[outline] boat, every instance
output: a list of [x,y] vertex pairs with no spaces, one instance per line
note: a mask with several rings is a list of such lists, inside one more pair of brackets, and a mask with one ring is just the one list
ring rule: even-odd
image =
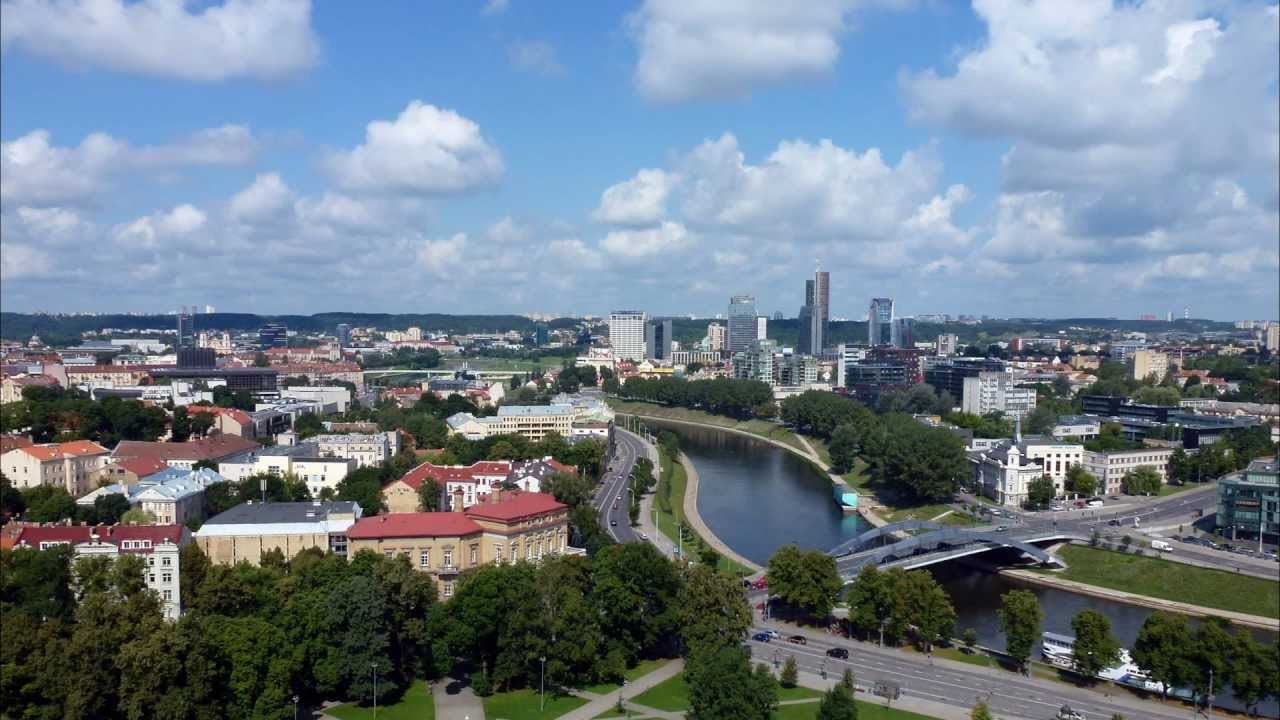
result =
[[[1098,673],[1097,677],[1129,687],[1153,693],[1161,693],[1165,688],[1164,684],[1150,678],[1149,674],[1134,663],[1128,650],[1121,647],[1119,664],[1105,668]],[[1074,670],[1073,654],[1075,637],[1046,631],[1042,634],[1041,653],[1045,661],[1052,666],[1068,670]],[[1172,697],[1191,699],[1192,695],[1191,690],[1184,688],[1172,688],[1167,694]]]
[[846,513],[856,512],[858,505],[858,492],[843,482],[832,482],[833,498],[842,511]]

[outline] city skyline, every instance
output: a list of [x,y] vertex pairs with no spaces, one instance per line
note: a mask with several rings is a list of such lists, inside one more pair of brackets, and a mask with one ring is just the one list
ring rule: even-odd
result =
[[[69,4],[6,3],[2,100],[2,303],[8,311],[162,308],[194,296],[227,311],[314,312],[324,310],[605,314],[612,307],[645,307],[655,314],[713,314],[728,293],[751,292],[763,312],[795,312],[795,283],[819,256],[830,273],[831,316],[857,317],[868,296],[894,297],[900,313],[1133,317],[1194,307],[1196,316],[1221,319],[1272,315],[1280,300],[1280,112],[1276,106],[1278,12],[1274,3],[1044,3],[1033,5],[918,3],[696,13],[662,0],[586,8],[566,21],[526,4],[388,7],[372,17],[340,4],[252,3],[158,12],[148,3],[101,5],[118,23],[90,23]],[[233,54],[199,51],[224,45],[218,11],[262,32]],[[139,28],[156,37],[192,37],[148,56]],[[774,36],[797,51],[781,57],[751,44]]]

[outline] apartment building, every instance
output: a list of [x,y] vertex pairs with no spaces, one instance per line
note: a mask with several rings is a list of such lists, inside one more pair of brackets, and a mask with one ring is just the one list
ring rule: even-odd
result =
[[195,464],[202,461],[218,462],[244,453],[259,447],[258,443],[250,439],[227,435],[216,435],[180,443],[172,442],[157,442],[122,440],[111,454],[111,460],[115,461],[128,458],[148,458],[162,461],[171,467],[186,470],[193,470]]
[[1169,359],[1167,353],[1144,349],[1135,351],[1128,355],[1126,361],[1130,371],[1130,376],[1136,380],[1142,380],[1150,376],[1154,376],[1157,382],[1163,381],[1168,371],[1169,365]]
[[134,484],[110,484],[96,489],[76,501],[79,506],[92,507],[99,497],[116,494],[124,496],[131,506],[152,514],[158,524],[184,524],[191,519],[203,518],[205,492],[209,486],[227,481],[220,474],[207,467],[192,471],[173,468],[162,470]]
[[71,546],[75,558],[102,556],[116,558],[123,554],[139,554],[145,558],[144,581],[146,586],[156,593],[161,602],[164,617],[169,620],[177,620],[181,612],[180,575],[180,546],[190,541],[189,531],[180,524],[161,525],[117,525],[109,526],[63,525],[29,526],[22,528],[15,539],[15,546],[44,550],[66,545]]
[[1099,452],[1085,450],[1083,454],[1083,463],[1086,469],[1099,480],[1101,491],[1108,495],[1121,494],[1122,480],[1125,474],[1141,466],[1150,466],[1158,472],[1162,482],[1167,482],[1169,461],[1174,451],[1169,448],[1145,447],[1141,449]]
[[317,447],[322,456],[350,459],[355,461],[358,467],[378,467],[399,452],[399,436],[393,431],[365,434],[328,434],[315,436],[311,440]]
[[243,561],[255,565],[260,564],[262,553],[279,549],[288,559],[305,549],[313,548],[345,556],[348,551],[348,530],[361,518],[362,510],[357,503],[350,501],[310,501],[312,502],[262,503],[249,502],[239,505],[209,519],[194,534],[194,538],[211,562],[230,565]]
[[347,533],[351,554],[367,549],[382,553],[385,557],[406,556],[413,567],[434,577],[444,598],[452,597],[459,572],[486,564],[523,560],[538,561],[546,556],[568,552],[568,508],[549,495],[538,493],[517,493],[505,496],[500,490],[487,502],[462,509],[460,501],[451,512],[417,512],[382,515],[361,519]]
[[356,459],[325,456],[315,442],[304,442],[294,445],[282,445],[259,448],[219,463],[218,472],[232,482],[242,482],[254,475],[292,476],[304,481],[312,497],[319,497],[322,491],[329,489],[336,492],[338,484],[352,471],[358,467]]
[[1010,373],[983,371],[974,376],[963,378],[962,411],[980,416],[993,412],[1000,412],[1007,416],[1018,418],[1025,416],[1035,409],[1037,396],[1035,389],[1017,387],[1014,377]]
[[84,440],[62,443],[35,444],[10,450],[0,456],[0,469],[16,488],[22,489],[45,485],[61,487],[73,496],[81,495],[91,490],[90,478],[93,472],[110,462],[111,452],[97,443]]
[[539,406],[500,406],[496,416],[476,417],[469,413],[457,413],[446,420],[451,434],[460,434],[472,441],[500,434],[519,434],[534,442],[540,441],[550,432],[555,432],[566,438],[570,436],[575,415],[573,406],[552,404]]

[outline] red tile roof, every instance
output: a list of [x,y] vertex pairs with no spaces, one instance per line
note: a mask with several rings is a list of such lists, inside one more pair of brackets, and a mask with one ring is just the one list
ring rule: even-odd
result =
[[471,517],[508,522],[533,517],[560,510],[566,510],[568,506],[557,501],[549,494],[528,492],[530,493],[514,493],[499,502],[474,505],[465,509],[462,513]]
[[454,466],[436,465],[429,462],[421,464],[399,479],[414,489],[419,489],[423,480],[430,477],[440,482],[475,482],[477,475],[508,478],[514,468],[510,461],[480,461],[468,466]]
[[97,534],[99,542],[118,544],[125,540],[150,540],[154,545],[166,541],[181,545],[186,527],[176,524],[168,525],[101,525],[97,526],[79,525],[58,525],[28,526],[20,529],[14,544],[39,548],[41,542],[65,542],[73,544],[91,542],[93,534]]
[[166,462],[161,459],[153,457],[130,457],[119,459],[113,463],[134,474],[140,479],[165,470],[169,467]]
[[10,450],[33,446],[33,441],[29,436],[13,435],[5,434],[7,435],[0,435],[0,455]]
[[229,417],[239,425],[244,426],[251,424],[252,420],[247,412],[236,408],[226,408],[214,406],[194,405],[187,405],[188,413],[207,413],[212,415]]
[[71,457],[77,457],[103,454],[111,451],[94,442],[85,440],[79,440],[70,442],[33,445],[17,448],[43,462]]
[[112,456],[116,459],[131,457],[150,457],[166,461],[175,460],[216,460],[260,447],[257,442],[232,435],[216,435],[205,438],[180,443],[135,441],[123,440],[117,446]]
[[361,519],[347,531],[347,538],[352,539],[368,539],[406,537],[450,537],[466,535],[482,532],[483,528],[463,513],[451,512],[418,512],[381,515]]

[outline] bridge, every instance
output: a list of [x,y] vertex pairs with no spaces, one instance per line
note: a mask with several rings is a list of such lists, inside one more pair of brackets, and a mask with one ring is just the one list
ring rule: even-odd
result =
[[[883,568],[899,567],[910,570],[1003,548],[1013,549],[1043,565],[1066,567],[1062,560],[1036,544],[1085,539],[1073,533],[1041,528],[999,532],[989,528],[971,528],[948,527],[928,521],[914,520],[884,526],[865,532],[833,549],[830,554],[837,557],[837,568],[845,582],[851,582],[864,567],[871,565]],[[895,537],[901,533],[914,530],[927,531],[872,548],[876,541]]]

